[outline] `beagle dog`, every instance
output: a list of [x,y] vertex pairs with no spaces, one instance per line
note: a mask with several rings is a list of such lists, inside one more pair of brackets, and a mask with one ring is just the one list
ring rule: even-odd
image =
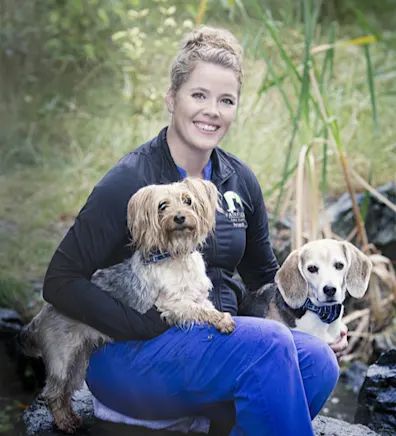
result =
[[275,277],[275,284],[265,285],[256,292],[248,293],[241,306],[241,314],[262,317],[279,321],[293,329],[305,332],[318,337],[330,344],[336,342],[340,337],[340,333],[343,328],[342,319],[344,309],[343,304],[347,290],[352,297],[359,298],[363,297],[368,287],[372,266],[370,259],[349,242],[329,239],[323,239],[307,243],[301,249],[292,251],[278,271]]

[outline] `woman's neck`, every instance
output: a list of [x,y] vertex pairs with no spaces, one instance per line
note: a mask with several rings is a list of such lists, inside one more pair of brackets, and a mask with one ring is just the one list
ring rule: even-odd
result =
[[198,150],[188,146],[180,141],[180,139],[176,136],[170,127],[167,132],[167,141],[171,156],[177,166],[182,168],[186,172],[188,177],[195,177],[204,178],[204,169],[208,162],[209,162],[212,150]]

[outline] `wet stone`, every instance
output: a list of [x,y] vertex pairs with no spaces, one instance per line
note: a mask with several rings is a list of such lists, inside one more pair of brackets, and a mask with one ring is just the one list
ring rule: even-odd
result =
[[377,362],[369,367],[366,378],[358,397],[358,406],[355,418],[355,422],[363,424],[383,435],[396,434],[396,347],[381,355]]
[[[127,436],[180,436],[184,433],[164,431],[158,431],[118,424],[107,423],[97,420],[93,416],[93,408],[92,397],[88,389],[85,388],[75,394],[73,401],[73,408],[84,419],[84,427],[76,433],[76,436],[90,435],[101,436],[119,436],[123,435]],[[52,416],[47,407],[46,403],[37,397],[30,406],[23,414],[19,423],[17,436],[58,436],[62,433],[54,429]],[[362,425],[354,425],[332,418],[318,416],[313,423],[316,436],[375,436],[379,434]],[[189,432],[188,436],[198,435],[198,433]],[[219,433],[215,436],[222,436]]]

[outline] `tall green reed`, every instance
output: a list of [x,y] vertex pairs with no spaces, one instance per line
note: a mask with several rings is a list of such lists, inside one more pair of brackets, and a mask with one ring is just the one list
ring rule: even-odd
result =
[[[257,16],[261,20],[266,36],[276,50],[275,57],[283,68],[274,68],[273,61],[261,44],[259,54],[265,62],[268,70],[262,85],[258,92],[259,97],[273,87],[277,88],[291,119],[291,131],[282,173],[280,181],[264,194],[268,195],[277,194],[273,217],[273,223],[278,219],[287,184],[294,175],[298,167],[298,162],[293,160],[298,148],[307,147],[304,154],[308,163],[317,147],[313,147],[314,141],[321,138],[322,147],[320,160],[322,165],[319,182],[322,199],[326,196],[328,165],[329,143],[339,158],[347,187],[352,199],[357,226],[362,243],[366,247],[367,241],[360,211],[356,201],[349,173],[344,143],[337,118],[332,114],[331,93],[336,49],[348,45],[363,46],[367,68],[367,86],[370,96],[374,128],[378,125],[374,75],[370,54],[369,45],[377,41],[377,37],[371,31],[369,35],[346,41],[336,41],[336,30],[334,24],[329,27],[328,44],[317,43],[316,39],[321,2],[310,0],[301,0],[303,41],[303,52],[300,63],[290,51],[290,47],[282,41],[281,28],[261,6],[261,2],[256,1]],[[318,56],[324,54],[322,62],[319,66]],[[364,31],[369,30],[367,26],[361,26]]]

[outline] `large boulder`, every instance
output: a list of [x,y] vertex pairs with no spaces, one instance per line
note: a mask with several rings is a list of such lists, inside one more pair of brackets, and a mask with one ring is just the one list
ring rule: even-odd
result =
[[[367,212],[365,222],[365,226],[369,242],[373,244],[382,251],[383,255],[392,259],[396,259],[396,214],[386,205],[371,194],[368,195]],[[352,202],[349,193],[345,193],[327,209],[333,232],[345,239],[355,227],[356,223],[352,207]],[[396,203],[396,183],[390,182],[376,189],[381,194],[394,204]],[[361,207],[365,201],[366,193],[356,194],[356,200]]]
[[[180,436],[184,433],[175,432],[150,430],[139,427],[135,427],[106,423],[96,420],[93,416],[93,407],[92,396],[86,387],[75,394],[73,401],[73,407],[84,420],[84,428],[77,433],[79,435],[112,436],[116,435],[141,436]],[[53,421],[52,416],[47,407],[45,402],[36,397],[29,409],[23,413],[19,427],[18,436],[59,436],[60,433],[53,428]],[[363,425],[354,425],[336,419],[319,416],[314,421],[315,436],[378,436],[378,434]],[[197,433],[189,432],[190,436],[197,435]]]
[[385,353],[383,353],[376,363],[372,365],[368,368],[367,375],[358,397],[358,406],[354,422],[363,424],[383,435],[387,435],[396,434],[396,347]]
[[6,308],[0,308],[0,339],[9,339],[19,332],[22,327],[22,323],[20,315],[16,311]]
[[[367,427],[363,425],[357,424],[351,424],[334,418],[324,417],[320,415],[314,419],[313,423],[314,431],[316,436],[378,436],[378,433],[371,430]],[[296,435],[298,434],[296,431]]]
[[15,371],[23,387],[27,391],[33,391],[43,387],[45,374],[45,369],[42,360],[28,357],[21,350],[18,343],[17,336],[23,326],[23,322],[20,314],[13,310],[6,308],[0,308],[0,339],[4,346],[9,358],[11,359],[15,368]]

